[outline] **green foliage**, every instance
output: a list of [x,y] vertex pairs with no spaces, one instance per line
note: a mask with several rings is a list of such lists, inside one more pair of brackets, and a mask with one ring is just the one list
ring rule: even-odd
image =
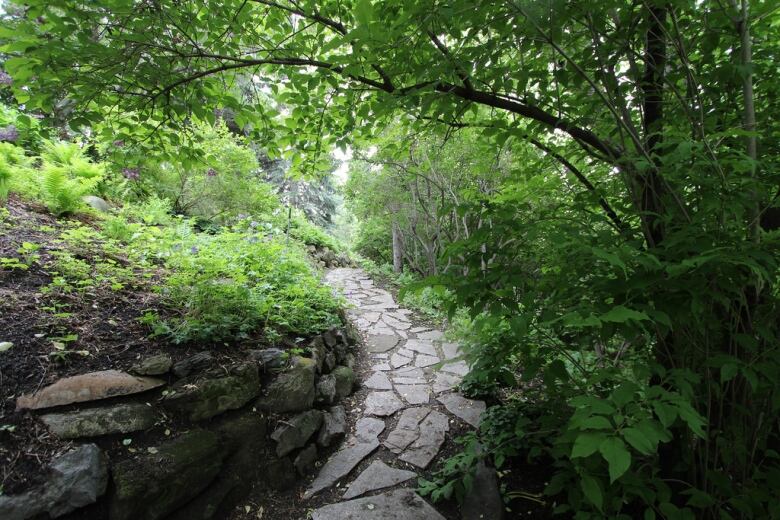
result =
[[9,192],[17,186],[27,174],[31,162],[25,155],[24,149],[9,143],[2,142],[0,145],[0,201],[6,200]]
[[304,244],[314,246],[319,248],[326,247],[337,252],[343,249],[332,236],[327,233],[307,220],[305,216],[298,211],[294,211],[290,224],[289,234]]
[[340,302],[333,297],[329,289],[321,285],[299,245],[256,234],[225,230],[213,235],[195,235],[181,227],[157,247],[165,247],[166,263],[171,272],[161,289],[168,306],[177,310],[176,317],[165,319],[150,314],[146,319],[154,328],[156,334],[166,336],[176,343],[199,342],[224,342],[241,340],[263,332],[269,337],[287,333],[306,334],[319,332],[338,322],[337,312]]

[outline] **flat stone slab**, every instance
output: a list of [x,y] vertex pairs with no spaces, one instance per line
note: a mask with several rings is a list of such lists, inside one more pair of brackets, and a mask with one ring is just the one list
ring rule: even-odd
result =
[[366,415],[388,416],[393,414],[404,406],[400,399],[391,391],[375,391],[368,395],[365,402],[366,406],[365,411]]
[[449,412],[476,428],[479,426],[481,415],[485,412],[486,406],[485,402],[476,400],[467,399],[456,393],[450,393],[439,396],[438,401],[442,403]]
[[423,377],[411,377],[395,376],[392,381],[397,385],[419,385],[426,384],[427,380]]
[[24,395],[17,399],[17,410],[24,409],[40,409],[82,402],[86,402],[143,392],[162,386],[166,382],[155,378],[134,376],[127,373],[114,370],[102,371],[64,378],[32,394]]
[[396,427],[388,436],[384,442],[385,447],[394,453],[399,454],[411,444],[419,437],[419,424],[432,410],[427,407],[416,407],[412,408],[407,408],[402,412]]
[[389,466],[380,460],[375,460],[350,484],[346,492],[343,496],[344,499],[351,499],[372,491],[374,491],[384,488],[394,486],[417,476],[416,472],[393,468]]
[[431,356],[437,356],[438,354],[432,342],[424,340],[414,339],[406,341],[405,348],[419,353]]
[[436,510],[410,489],[399,489],[384,494],[341,502],[324,506],[312,512],[311,520],[446,520]]
[[415,367],[403,367],[395,370],[391,373],[392,377],[400,376],[401,377],[424,377],[425,373],[422,369]]
[[442,332],[437,330],[431,330],[433,331],[421,332],[417,334],[418,339],[435,341],[443,339],[444,336]]
[[347,446],[334,454],[324,465],[317,476],[303,495],[304,500],[310,498],[321,491],[332,486],[340,479],[348,474],[366,457],[379,447],[380,444],[377,438],[367,442],[354,439]]
[[375,440],[385,429],[385,423],[383,420],[374,418],[363,417],[357,421],[355,430],[356,430],[355,436],[358,441],[367,442]]
[[446,433],[449,429],[449,425],[447,416],[439,412],[434,410],[426,416],[419,425],[420,436],[400,455],[399,459],[419,467],[425,469],[436,456],[445,440]]
[[392,368],[389,363],[384,363],[384,362],[373,366],[371,370],[378,371],[388,371],[392,370]]
[[392,384],[389,379],[387,375],[380,371],[373,373],[368,379],[363,382],[363,386],[364,386],[370,389],[379,390],[392,390]]
[[438,394],[453,389],[462,382],[462,377],[455,374],[440,371],[436,373],[435,380],[433,386],[433,393]]
[[393,329],[398,330],[405,330],[410,329],[411,325],[408,321],[402,321],[392,317],[389,313],[385,313],[382,317],[382,321],[386,324]]
[[153,427],[156,420],[156,414],[152,408],[143,404],[118,404],[110,407],[75,411],[64,413],[53,413],[41,416],[40,418],[52,433],[58,437],[65,439],[71,439],[83,437],[93,437],[113,434],[128,433]]
[[452,360],[459,357],[463,355],[459,344],[453,343],[443,343],[441,346],[444,359],[448,360]]
[[413,333],[418,334],[422,332],[429,331],[430,329],[429,327],[419,326],[418,327],[414,327],[409,330],[409,332]]
[[401,338],[394,334],[381,334],[377,335],[372,335],[367,338],[367,351],[374,353],[382,353],[393,349],[397,345]]
[[466,376],[470,370],[467,363],[464,361],[458,361],[456,362],[444,363],[441,368],[441,370],[447,372],[455,374],[461,376]]
[[416,356],[414,364],[416,367],[421,368],[431,366],[440,362],[440,359],[436,356],[432,356],[421,354]]
[[415,405],[428,403],[430,398],[430,387],[426,385],[408,385],[396,384],[395,389],[400,396],[410,404]]
[[389,363],[393,369],[397,369],[406,365],[412,362],[412,358],[403,356],[395,352],[391,357]]

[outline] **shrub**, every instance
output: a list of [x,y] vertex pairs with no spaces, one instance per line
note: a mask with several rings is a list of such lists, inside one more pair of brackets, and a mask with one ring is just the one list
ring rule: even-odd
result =
[[262,238],[251,234],[232,231],[224,231],[214,235],[203,234],[183,236],[180,242],[171,244],[167,264],[172,272],[161,288],[169,307],[177,310],[177,317],[162,319],[151,315],[146,319],[154,328],[155,334],[167,336],[175,343],[224,341],[240,340],[264,331],[269,338],[284,333],[306,334],[318,332],[338,323],[337,311],[340,305],[327,287],[321,285],[308,263],[304,252],[294,244],[285,245],[283,240]]

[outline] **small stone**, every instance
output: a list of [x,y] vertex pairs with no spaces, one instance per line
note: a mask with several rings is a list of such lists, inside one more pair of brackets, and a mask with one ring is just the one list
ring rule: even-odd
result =
[[90,409],[63,413],[54,413],[41,416],[42,421],[55,436],[65,439],[70,439],[84,437],[92,437],[113,434],[128,433],[153,427],[156,420],[156,414],[152,408],[143,404],[118,404],[110,407]]
[[165,374],[169,372],[173,364],[172,358],[167,354],[160,354],[147,358],[132,368],[132,372],[139,375],[149,376],[153,376]]
[[367,380],[363,382],[363,386],[370,389],[379,390],[392,390],[392,384],[389,379],[384,373],[380,372],[374,372]]
[[327,447],[337,440],[341,439],[346,434],[347,424],[345,410],[343,406],[333,406],[329,410],[323,414],[323,423],[318,435],[317,444],[323,447]]
[[417,367],[422,368],[430,366],[439,363],[440,359],[436,356],[431,356],[420,354],[416,357],[414,365]]
[[486,465],[484,460],[480,460],[477,465],[472,484],[465,494],[461,508],[461,520],[501,520],[505,517],[503,500],[500,492],[497,474],[495,469]]
[[82,201],[94,209],[101,212],[106,213],[110,212],[111,209],[109,205],[105,200],[100,197],[89,195],[82,197]]
[[248,351],[248,357],[257,363],[264,370],[282,367],[284,365],[285,353],[282,349],[271,347],[273,348],[259,349],[253,349]]
[[409,403],[409,404],[416,405],[428,403],[430,396],[430,388],[426,385],[408,385],[396,384],[395,389],[401,397]]
[[331,404],[335,401],[337,393],[336,390],[336,377],[332,374],[327,374],[320,377],[316,385],[316,401],[322,403]]
[[113,397],[138,393],[160,387],[166,383],[161,380],[152,378],[135,376],[115,370],[105,370],[61,379],[35,393],[22,396],[17,399],[17,409],[39,409],[76,403],[94,401]]
[[384,494],[345,501],[320,507],[312,512],[311,520],[345,520],[349,519],[362,520],[445,520],[445,518],[413,491],[409,489],[398,489]]
[[349,486],[346,492],[343,496],[344,499],[351,499],[366,493],[388,487],[394,486],[417,476],[416,472],[392,468],[380,460],[376,460],[369,465]]
[[478,428],[482,414],[485,412],[486,406],[485,402],[476,400],[467,399],[455,393],[449,393],[438,397],[438,401],[442,403],[450,413],[458,417],[472,426]]
[[301,476],[307,476],[313,468],[317,458],[317,450],[315,444],[310,444],[297,455],[293,463],[296,469]]
[[0,342],[0,352],[4,352],[10,350],[15,345],[11,342],[5,341],[4,342]]
[[343,398],[349,396],[352,392],[356,378],[353,370],[346,366],[338,366],[332,371],[332,375],[335,377],[336,383],[336,390],[337,398]]
[[430,329],[429,327],[419,326],[418,327],[414,327],[410,329],[410,332],[413,333],[418,334],[422,332],[429,331]]
[[174,364],[173,368],[173,372],[176,377],[180,378],[212,368],[215,365],[216,361],[213,355],[208,351],[203,351]]
[[278,457],[283,457],[292,451],[297,448],[303,447],[311,436],[319,429],[323,419],[322,413],[318,410],[310,410],[292,417],[289,421],[281,423],[271,435],[271,439],[277,442],[276,453]]
[[403,404],[393,391],[388,391],[380,392],[376,391],[370,393],[367,397],[365,403],[366,407],[364,412],[369,415],[384,416],[388,416],[393,414],[400,409],[403,408]]

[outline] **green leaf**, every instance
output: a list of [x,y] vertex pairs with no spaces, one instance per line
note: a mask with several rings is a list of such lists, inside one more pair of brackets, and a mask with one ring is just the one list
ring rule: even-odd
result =
[[599,433],[585,432],[579,434],[574,443],[570,457],[573,458],[589,456],[597,451],[600,445],[606,437],[604,433]]
[[585,496],[599,511],[603,511],[603,494],[598,481],[589,475],[584,475],[581,477],[580,484],[581,488]]
[[722,383],[729,381],[734,378],[737,374],[739,370],[737,365],[733,363],[727,363],[723,365],[722,364],[720,377]]
[[620,438],[614,437],[608,437],[599,446],[599,451],[607,462],[610,476],[610,483],[615,481],[627,471],[631,463],[631,457],[630,453],[627,449],[625,444]]
[[638,451],[643,454],[648,455],[652,454],[655,450],[656,443],[646,437],[643,432],[636,428],[631,427],[625,429],[621,432],[625,440]]
[[602,315],[599,319],[606,322],[624,323],[628,321],[640,321],[649,320],[648,314],[630,309],[622,305],[618,305],[606,313]]
[[580,425],[582,429],[603,429],[612,430],[613,426],[611,422],[606,418],[602,416],[591,416],[582,421]]

